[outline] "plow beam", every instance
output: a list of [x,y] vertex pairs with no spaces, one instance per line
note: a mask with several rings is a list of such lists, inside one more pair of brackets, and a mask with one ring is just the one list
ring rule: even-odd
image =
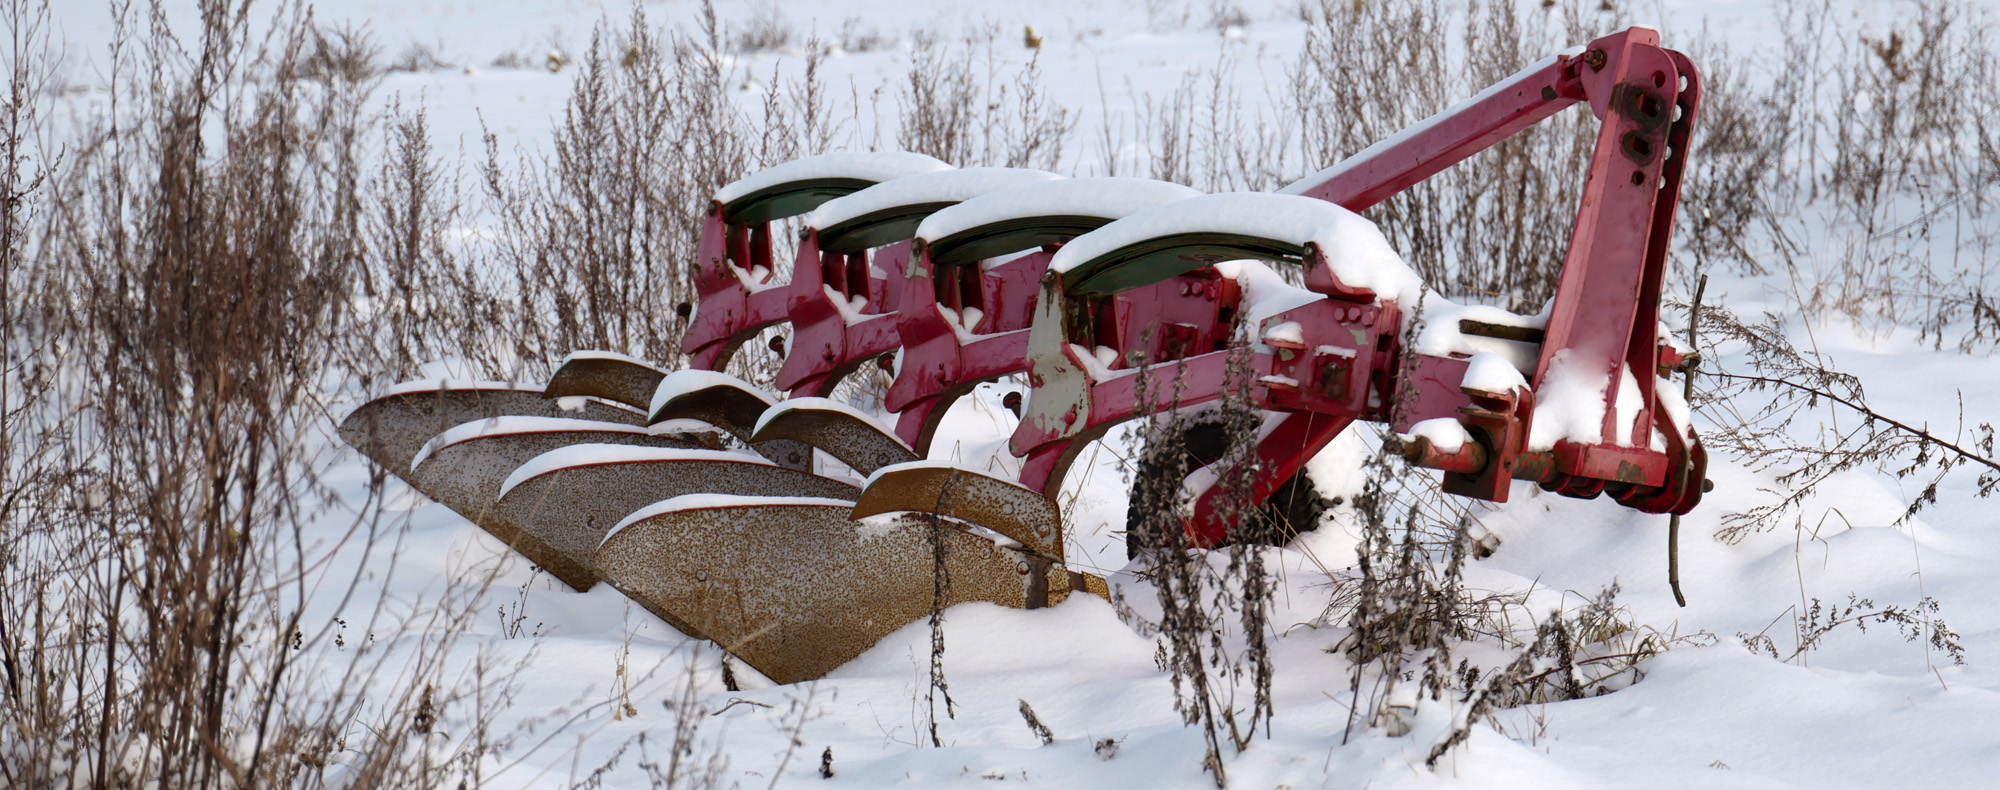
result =
[[[1393,301],[1377,300],[1378,291],[1396,295],[1421,289],[1421,282],[1397,258],[1372,224],[1339,207],[1306,198],[1255,193],[1202,196],[1163,205],[1078,238],[1057,253],[1046,276],[1029,336],[1029,376],[1035,386],[1011,443],[1013,451],[1030,459],[1022,482],[1048,493],[1058,490],[1076,445],[1138,416],[1216,401],[1238,386],[1259,408],[1327,414],[1309,434],[1320,447],[1351,420],[1380,412],[1388,393],[1376,374],[1390,366],[1400,315]],[[1101,322],[1085,320],[1097,307],[1124,292],[1151,287],[1219,261],[1258,257],[1286,259],[1306,266],[1309,294],[1280,285],[1242,297],[1256,311],[1277,300],[1301,306],[1258,318],[1257,344],[1143,364],[1159,357],[1124,333],[1106,333]],[[1285,478],[1264,479],[1282,469],[1292,474],[1304,463],[1303,458],[1271,460],[1253,488],[1268,494]],[[1173,323],[1170,316],[1142,313],[1132,323],[1158,327]],[[1206,541],[1219,540],[1228,530],[1218,523],[1199,530]],[[1108,362],[1087,349],[1107,347]],[[1177,230],[1156,236],[1159,226]]]
[[883,183],[824,204],[812,213],[800,244],[787,306],[794,332],[774,385],[796,396],[826,396],[836,383],[860,364],[898,347],[897,315],[910,265],[910,239],[927,216],[985,194],[1025,184],[1061,180],[1060,176],[1040,170],[984,167],[922,173]]
[[829,201],[884,182],[913,175],[950,169],[950,165],[921,154],[900,152],[828,154],[781,164],[726,185],[715,195],[697,245],[694,275],[699,304],[682,306],[693,316],[681,346],[695,369],[721,370],[739,345],[767,327],[788,320],[792,287],[776,281],[770,222],[810,212]]
[[[898,373],[885,399],[885,406],[900,413],[896,435],[920,453],[927,452],[936,429],[951,405],[981,384],[1026,369],[1026,337],[1041,279],[1056,246],[1120,218],[1168,202],[1200,195],[1198,191],[1171,183],[1135,178],[1083,178],[1029,183],[983,195],[933,214],[918,228],[897,328],[903,351]],[[1028,254],[988,269],[981,260],[1024,252]]]

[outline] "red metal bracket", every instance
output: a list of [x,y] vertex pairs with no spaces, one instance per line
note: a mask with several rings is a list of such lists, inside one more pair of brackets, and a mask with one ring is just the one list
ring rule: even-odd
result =
[[[1586,103],[1601,124],[1557,292],[1529,388],[1498,394],[1464,389],[1465,361],[1402,353],[1395,304],[1341,283],[1318,255],[1307,255],[1307,286],[1329,299],[1287,315],[1311,337],[1355,336],[1382,339],[1386,348],[1359,348],[1353,360],[1306,360],[1302,352],[1320,341],[1258,352],[1248,367],[1257,380],[1252,399],[1262,408],[1292,412],[1300,421],[1260,443],[1257,493],[1271,491],[1323,445],[1317,434],[1296,425],[1341,426],[1354,419],[1382,420],[1402,430],[1421,420],[1449,416],[1467,426],[1476,447],[1453,455],[1419,452],[1419,461],[1447,470],[1447,491],[1504,502],[1511,479],[1530,479],[1569,496],[1593,496],[1609,488],[1623,504],[1649,512],[1681,511],[1699,499],[1700,444],[1669,429],[1663,451],[1652,448],[1658,416],[1654,377],[1662,358],[1658,306],[1690,130],[1699,101],[1698,76],[1684,55],[1659,48],[1655,31],[1637,27],[1593,41],[1578,53],[1553,56],[1286,191],[1361,211],[1576,103]],[[1058,486],[1073,444],[1101,434],[1109,425],[1168,404],[1139,402],[1134,377],[1088,377],[1082,392],[1035,392],[1075,403],[1059,421],[1060,404],[1046,404],[1017,430],[1014,447],[1030,459],[1023,483],[1049,490]],[[1566,436],[1547,448],[1529,447],[1534,406],[1553,369],[1572,379],[1604,380],[1597,436]],[[1184,406],[1219,397],[1225,388],[1223,351],[1152,366],[1143,375],[1175,383],[1176,403]],[[1048,381],[1076,376],[1086,363],[1063,345],[1060,353],[1031,351],[1031,374]],[[1211,490],[1198,501],[1191,532],[1203,543],[1221,542],[1229,533]],[[1037,322],[1057,319],[1071,308],[1045,304],[1074,298],[1045,287]],[[1364,318],[1335,310],[1339,305],[1374,304],[1385,313]]]

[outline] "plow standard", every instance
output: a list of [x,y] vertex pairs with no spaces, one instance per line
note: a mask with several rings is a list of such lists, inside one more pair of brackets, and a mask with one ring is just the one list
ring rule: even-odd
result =
[[[1686,513],[1701,500],[1706,460],[1677,391],[1658,384],[1685,361],[1659,334],[1659,297],[1699,85],[1692,63],[1637,27],[1537,63],[1472,98],[1283,191],[1205,195],[1178,185],[1130,178],[1066,178],[1036,170],[954,167],[917,153],[835,154],[781,164],[728,185],[714,197],[693,264],[698,295],[683,343],[693,369],[670,372],[614,353],[576,352],[541,387],[413,381],[361,405],[341,423],[341,436],[390,472],[489,531],[577,590],[604,581],[690,635],[711,639],[781,684],[820,677],[939,604],[980,601],[1031,609],[1106,590],[1103,579],[1066,567],[1062,515],[1053,501],[1080,449],[1133,418],[1201,407],[1240,392],[1267,415],[1253,454],[1226,462],[1220,449],[1189,443],[1197,465],[1246,462],[1254,500],[1301,483],[1303,465],[1357,419],[1388,424],[1401,436],[1391,446],[1416,465],[1441,471],[1446,492],[1504,502],[1515,479],[1574,498],[1604,495],[1644,513]],[[1602,122],[1558,289],[1543,316],[1423,317],[1424,284],[1359,212],[1579,102]],[[929,460],[942,415],[980,383],[1020,374],[1030,385],[1009,447],[1024,463],[1011,481]],[[838,382],[871,362],[894,371],[884,404],[897,417],[892,431],[829,396]],[[741,345],[788,325],[773,393],[721,372]],[[1192,545],[1224,545],[1242,515],[1210,484],[1183,520]],[[803,220],[789,279],[778,281],[773,223]],[[1270,267],[1299,266],[1303,288]]]

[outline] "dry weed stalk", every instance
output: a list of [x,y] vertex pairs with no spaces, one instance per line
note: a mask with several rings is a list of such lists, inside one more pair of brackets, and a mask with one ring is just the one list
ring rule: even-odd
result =
[[[331,462],[322,429],[344,378],[410,374],[426,361],[461,353],[491,376],[546,357],[553,344],[612,345],[660,359],[678,343],[672,279],[699,215],[671,201],[698,201],[743,169],[742,157],[696,157],[666,177],[650,169],[666,142],[636,131],[673,106],[675,124],[709,131],[676,143],[739,138],[716,60],[685,41],[670,62],[637,16],[620,67],[596,55],[544,181],[510,185],[497,167],[481,173],[500,209],[542,219],[541,237],[483,246],[448,241],[470,214],[451,169],[432,154],[423,110],[370,110],[380,50],[355,30],[313,28],[302,10],[286,7],[268,30],[240,5],[208,3],[199,29],[177,41],[160,16],[117,3],[108,115],[71,133],[58,159],[39,151],[38,80],[48,70],[46,7],[30,0],[1,4],[16,59],[5,112],[4,332],[8,363],[0,378],[0,648],[0,779],[10,786],[283,786],[335,778],[355,787],[478,786],[494,757],[547,746],[527,736],[572,714],[566,709],[532,715],[511,732],[491,723],[520,690],[522,661],[453,653],[483,611],[500,563],[476,567],[439,596],[399,611],[340,612],[324,631],[303,613],[362,594],[365,574],[314,592],[328,557],[306,537],[330,524],[367,571],[393,574],[405,526],[381,509],[382,475],[349,502],[316,476]],[[567,299],[577,321],[559,326],[544,307]],[[549,264],[596,268],[583,283]]]
[[[1975,494],[1984,499],[2000,487],[2000,465],[1992,422],[1966,424],[1962,408],[1958,425],[1949,434],[1893,417],[1870,406],[1861,379],[1835,369],[1831,361],[1814,349],[1797,349],[1783,333],[1783,322],[1773,314],[1748,324],[1726,308],[1704,307],[1705,343],[1741,343],[1750,371],[1737,372],[1712,366],[1701,373],[1717,385],[1704,396],[1737,423],[1731,431],[1717,432],[1708,441],[1742,459],[1755,470],[1783,470],[1775,479],[1785,490],[1771,492],[1777,499],[1725,517],[1717,538],[1732,543],[1776,525],[1818,492],[1819,486],[1840,473],[1863,467],[1881,468],[1899,478],[1915,475],[1929,478],[1898,521],[1906,520],[1937,500],[1939,485],[1945,476],[1962,465],[1979,469]],[[1816,421],[1822,401],[1851,415],[1844,424],[1839,410],[1823,422]],[[1794,434],[1798,429],[1810,430],[1810,438]]]
[[[1271,545],[1281,543],[1297,530],[1310,529],[1322,506],[1303,474],[1286,484],[1270,507],[1252,506],[1251,486],[1257,471],[1256,439],[1264,413],[1250,405],[1249,355],[1239,353],[1230,363],[1225,397],[1219,403],[1187,415],[1175,414],[1182,382],[1177,375],[1167,379],[1150,371],[1141,373],[1136,397],[1141,404],[1166,404],[1160,415],[1141,415],[1141,425],[1149,426],[1144,454],[1130,472],[1131,506],[1127,509],[1128,550],[1146,562],[1143,574],[1152,581],[1162,613],[1157,624],[1126,618],[1157,641],[1156,664],[1172,678],[1176,710],[1187,724],[1201,726],[1205,745],[1204,768],[1220,788],[1228,784],[1222,745],[1226,741],[1237,754],[1251,746],[1260,724],[1269,735],[1273,673],[1271,603],[1277,580],[1267,562]],[[1193,506],[1186,480],[1202,466],[1214,474],[1213,487],[1222,493],[1217,513],[1230,527],[1227,547],[1206,552],[1195,547],[1183,521]],[[1296,516],[1278,503],[1300,498]]]
[[[908,78],[899,98],[898,147],[964,166],[1028,167],[1052,170],[1058,167],[1077,118],[1069,109],[1052,104],[1042,89],[1038,55],[1009,78],[1003,73],[990,36],[977,43],[971,37],[959,43],[963,50],[956,52],[937,34],[923,30],[914,34]],[[975,74],[975,56],[984,57],[984,75]]]
[[[1988,229],[2000,182],[2000,89],[1970,76],[1993,71],[1996,32],[1990,12],[1964,0],[1915,0],[1884,29],[1863,28],[1832,12],[1824,0],[1788,0],[1775,11],[1784,44],[1768,59],[1721,51],[1699,54],[1709,70],[1703,116],[1693,144],[1681,241],[1697,272],[1719,263],[1746,274],[1788,274],[1798,310],[1809,316],[1843,316],[1866,328],[1912,325],[1938,348],[1950,343],[1966,351],[1990,346],[2000,335],[1988,264],[1999,237]],[[1744,72],[1761,67],[1777,74],[1832,74],[1832,81],[1748,80]]]
[[[19,143],[36,125],[30,75],[49,64],[31,37],[47,10],[34,2],[4,6],[16,44],[7,215],[8,360],[4,432],[8,496],[0,517],[6,559],[0,569],[0,648],[7,676],[0,773],[10,784],[203,787],[288,784],[346,757],[363,786],[425,786],[459,770],[424,737],[464,695],[487,692],[446,682],[437,658],[465,624],[441,609],[432,651],[409,657],[400,677],[373,677],[381,657],[370,636],[341,659],[306,641],[301,617],[312,562],[299,538],[309,522],[340,518],[313,504],[334,499],[316,476],[326,461],[316,427],[328,408],[321,378],[347,356],[340,341],[351,329],[351,288],[362,276],[361,147],[370,125],[363,107],[373,80],[365,39],[310,30],[298,9],[286,9],[263,44],[245,8],[211,3],[184,52],[159,16],[115,5],[119,34],[110,73],[113,107],[105,120],[78,130],[60,167],[29,173]],[[387,537],[372,488],[350,527],[371,545]],[[371,743],[343,743],[362,714],[386,737]],[[371,682],[390,697],[363,705],[359,688]],[[341,680],[329,690],[303,680],[321,674]]]
[[[1287,111],[1293,118],[1338,120],[1301,125],[1301,150],[1307,172],[1335,163],[1554,52],[1598,34],[1601,21],[1569,3],[1523,18],[1513,3],[1477,4],[1464,12],[1433,0],[1358,3],[1323,0],[1306,10],[1309,22],[1304,50],[1291,70]],[[1579,109],[1564,113],[1500,142],[1463,163],[1371,209],[1369,214],[1405,259],[1439,291],[1525,313],[1536,313],[1553,294],[1568,243],[1597,124]],[[1386,90],[1354,75],[1397,74],[1397,90]],[[1465,63],[1463,70],[1439,67],[1455,61]],[[1461,39],[1458,52],[1451,46],[1455,29]]]
[[[243,9],[212,1],[183,53],[160,19],[118,2],[110,120],[55,150],[37,148],[47,10],[34,0],[5,0],[13,69],[0,121],[6,182],[0,232],[0,618],[0,777],[9,783],[203,786],[304,783],[343,761],[357,786],[428,786],[457,777],[478,784],[483,757],[514,748],[520,735],[489,733],[486,722],[519,690],[519,678],[482,654],[467,675],[448,675],[445,657],[484,605],[478,579],[408,622],[372,612],[365,633],[419,632],[421,646],[395,661],[369,637],[331,660],[301,618],[309,558],[299,539],[330,498],[313,429],[333,407],[322,382],[360,376],[364,389],[455,354],[485,375],[531,379],[575,348],[609,348],[674,367],[690,289],[685,267],[712,190],[758,166],[832,149],[843,137],[818,78],[821,47],[808,42],[803,80],[770,86],[761,123],[740,112],[725,47],[787,47],[793,34],[781,18],[732,40],[706,3],[695,35],[654,32],[642,12],[593,36],[549,157],[506,162],[491,135],[470,189],[433,149],[423,108],[368,112],[383,53],[365,34],[287,18],[286,32],[260,47]],[[1856,32],[1804,0],[1783,5],[1782,73],[1839,75],[1823,92],[1755,82],[1728,57],[1708,57],[1707,100],[1679,238],[1696,270],[1796,271],[1799,305],[1810,314],[1916,322],[1931,340],[1974,350],[2000,337],[1985,264],[1997,236],[1983,230],[2000,180],[2000,90],[1960,77],[1992,70],[1992,22],[1963,0],[1920,0],[1898,29]],[[1576,1],[1525,17],[1503,2],[1462,13],[1436,0],[1326,1],[1300,8],[1310,32],[1281,109],[1245,107],[1228,57],[1104,127],[1103,170],[1131,169],[1119,129],[1140,129],[1153,175],[1211,189],[1265,189],[1359,150],[1607,22]],[[1460,720],[1432,762],[1493,708],[1613,688],[1670,639],[1629,626],[1607,593],[1518,635],[1510,622],[1519,600],[1471,596],[1460,581],[1472,520],[1383,467],[1360,507],[1367,529],[1357,567],[1324,622],[1347,631],[1359,715],[1383,710],[1400,682],[1435,700],[1459,691]],[[1237,453],[1216,485],[1245,486],[1241,449],[1255,412],[1224,404],[1219,444],[1168,425],[1147,462],[1178,473],[1139,476],[1133,532],[1157,543],[1163,667],[1175,674],[1177,710],[1206,729],[1209,769],[1222,781],[1222,738],[1242,750],[1271,716],[1266,554],[1237,548],[1220,568],[1188,550],[1178,522],[1185,471]],[[1589,140],[1580,116],[1537,128],[1385,204],[1373,218],[1439,288],[1533,313],[1553,290]],[[1756,462],[1792,464],[1793,493],[1731,521],[1730,530],[1768,526],[1833,472],[1882,463],[1900,475],[1995,464],[1990,427],[1966,444],[1870,410],[1858,383],[1786,343],[1779,326],[1711,320],[1711,337],[1751,344],[1753,374],[1723,372],[1713,398],[1743,398],[1756,385],[1789,390],[1717,442]],[[896,130],[900,146],[963,164],[1058,167],[1077,117],[1042,94],[1036,61],[1012,76],[919,34]],[[642,763],[657,785],[712,784],[721,764],[692,750],[698,699],[678,695],[672,755]],[[1864,421],[1808,448],[1786,434],[1821,397],[1854,408]],[[379,476],[351,531],[393,553],[397,525],[378,508]],[[1497,670],[1454,661],[1453,647],[1483,639],[1517,651]],[[1801,652],[1834,626],[1887,612],[1859,604],[1807,622]],[[1186,6],[1148,2],[1153,26],[1187,25]],[[846,26],[841,49],[877,48],[884,37]],[[1242,26],[1240,8],[1210,2],[1211,24]],[[1378,91],[1352,74],[1401,74],[1400,90]],[[436,67],[436,48],[412,47],[401,67]],[[476,216],[508,232],[452,240]],[[739,373],[768,379],[773,360],[746,354]],[[333,691],[302,687],[303,671],[337,677]],[[1935,477],[1909,513],[1936,499]],[[1238,513],[1247,530],[1277,520]]]
[[1865,634],[1870,623],[1892,626],[1908,642],[1922,642],[1930,650],[1946,653],[1955,665],[1965,665],[1965,648],[1960,637],[1939,615],[1942,605],[1934,598],[1925,595],[1913,606],[1877,605],[1873,600],[1849,593],[1845,604],[1837,603],[1829,605],[1814,597],[1803,609],[1794,609],[1795,649],[1788,654],[1781,654],[1776,641],[1764,633],[1738,635],[1747,649],[1783,662],[1809,663],[1809,654],[1820,646],[1824,637],[1846,625],[1852,625]]

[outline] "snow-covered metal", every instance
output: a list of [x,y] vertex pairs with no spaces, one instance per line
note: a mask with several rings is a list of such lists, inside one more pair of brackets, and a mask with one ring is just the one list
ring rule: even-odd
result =
[[[1657,384],[1683,357],[1659,336],[1659,299],[1683,167],[1700,93],[1696,70],[1647,28],[1633,28],[1543,60],[1462,103],[1276,194],[1200,195],[1182,186],[1134,179],[1065,179],[1038,171],[950,166],[916,154],[839,154],[780,165],[731,184],[713,199],[692,266],[699,302],[683,306],[691,370],[668,371],[615,353],[573,353],[542,390],[495,383],[415,382],[364,404],[341,424],[342,437],[393,473],[497,535],[580,590],[601,578],[679,628],[710,638],[781,683],[818,677],[936,606],[975,600],[1033,609],[1078,591],[1107,595],[1103,580],[1066,567],[1063,515],[1053,498],[1086,443],[1127,421],[1174,411],[1193,415],[1241,392],[1266,416],[1246,454],[1213,437],[1190,445],[1197,496],[1184,524],[1196,545],[1227,543],[1251,510],[1225,502],[1220,463],[1247,463],[1251,505],[1295,483],[1306,462],[1356,420],[1390,425],[1389,448],[1442,474],[1447,492],[1505,502],[1516,479],[1576,498],[1603,494],[1644,513],[1686,513],[1702,498],[1706,457],[1678,396]],[[1380,201],[1575,103],[1602,122],[1555,300],[1538,316],[1456,304],[1429,291],[1363,214]],[[980,383],[1022,373],[1031,387],[1008,445],[1023,461],[1011,480],[933,458],[932,439],[946,410]],[[880,413],[826,399],[838,382],[872,361],[893,373]],[[736,348],[756,338],[785,354],[772,390],[722,373]],[[804,217],[790,279],[779,282],[772,222]]]

